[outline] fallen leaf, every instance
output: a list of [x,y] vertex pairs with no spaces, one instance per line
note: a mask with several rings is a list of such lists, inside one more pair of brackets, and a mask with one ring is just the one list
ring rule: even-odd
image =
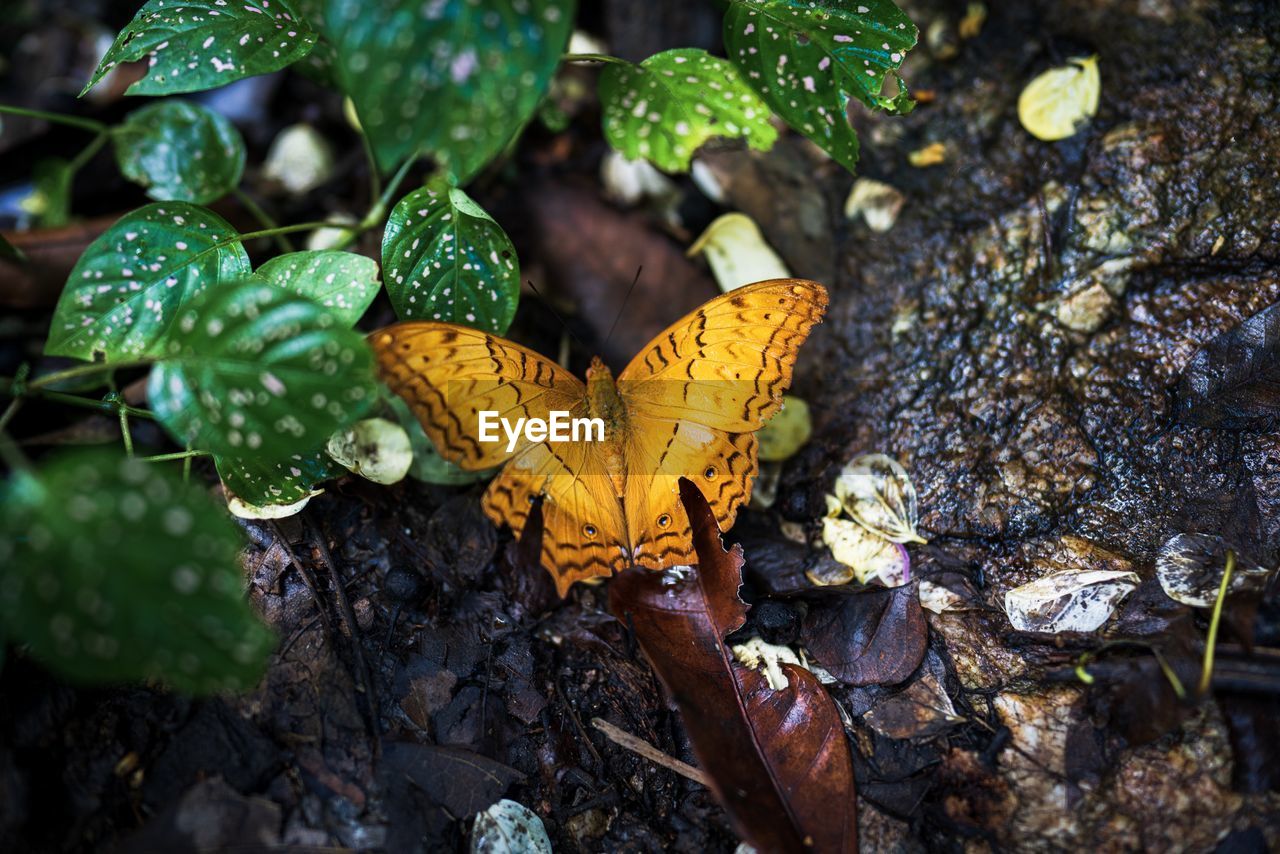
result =
[[895,223],[906,199],[902,193],[887,183],[860,176],[855,182],[845,203],[844,210],[845,217],[851,220],[860,216],[871,230],[880,233],[888,232]]
[[864,722],[878,733],[894,739],[922,738],[934,735],[962,721],[942,683],[946,669],[936,654],[930,654],[929,660],[917,678],[901,691],[878,701],[863,717]]
[[741,546],[725,552],[711,510],[694,485],[681,479],[681,496],[691,521],[699,566],[660,573],[635,568],[621,573],[609,585],[611,612],[633,627],[638,642],[680,710],[696,756],[740,835],[762,851],[857,851],[856,799],[851,758],[838,709],[813,674],[792,664],[781,665],[789,687],[775,692],[764,676],[735,662],[722,638],[744,625],[748,606],[738,597],[743,560]]
[[760,460],[768,462],[781,462],[793,456],[810,438],[812,431],[812,424],[809,406],[803,399],[790,395],[784,395],[781,408],[761,429],[758,434],[759,445],[758,456]]
[[1183,370],[1177,389],[1176,417],[1181,422],[1198,426],[1237,430],[1266,430],[1275,424],[1280,412],[1280,304],[1276,304],[1250,317],[1238,326],[1217,336],[1196,353]]
[[1018,118],[1024,129],[1040,140],[1055,141],[1074,135],[1081,124],[1094,116],[1098,109],[1100,90],[1100,79],[1097,56],[1071,59],[1070,64],[1049,69],[1036,77],[1023,89],[1018,101]]
[[1105,623],[1121,600],[1136,588],[1140,580],[1136,573],[1106,570],[1065,570],[1049,574],[1005,593],[1005,609],[1012,625],[1016,630],[1049,633],[1094,631]]
[[334,174],[334,158],[332,146],[313,126],[303,123],[285,127],[272,142],[262,167],[262,177],[279,184],[290,195],[302,195],[326,183]]
[[848,572],[832,572],[836,567],[821,565],[806,572],[806,577],[817,586],[843,585],[854,579],[863,585],[876,578],[887,587],[897,587],[907,583],[910,573],[910,559],[904,547],[872,532],[862,525],[840,517],[843,507],[835,497],[827,495],[828,513],[823,520],[823,542],[827,545],[835,559]]
[[947,151],[945,143],[938,141],[908,153],[908,161],[913,167],[921,168],[943,164],[947,158]]
[[383,418],[362,419],[348,428],[334,433],[328,440],[325,450],[329,457],[352,472],[373,482],[385,485],[397,483],[407,475],[413,462],[413,453],[407,431],[398,424]]
[[765,239],[754,220],[742,213],[727,213],[714,220],[687,251],[689,257],[705,254],[714,276],[722,291],[728,291],[746,284],[771,279],[792,277],[790,271]]
[[921,663],[927,648],[928,630],[915,584],[891,589],[874,588],[859,592],[836,593],[812,605],[801,626],[800,641],[818,663],[840,681],[855,686],[898,684],[911,675]]
[[1262,590],[1276,570],[1263,567],[1244,557],[1221,537],[1215,535],[1182,533],[1170,538],[1161,548],[1156,561],[1157,577],[1166,595],[1183,604],[1204,608],[1212,606],[1218,597],[1227,561],[1228,552],[1235,552],[1233,573],[1229,586],[1229,594],[1257,593]]
[[476,815],[471,835],[470,854],[551,854],[552,847],[541,819],[526,807],[512,800],[503,799]]
[[854,520],[875,534],[897,543],[928,542],[917,533],[918,517],[916,491],[905,469],[895,460],[883,454],[867,454],[854,459],[840,473],[835,482],[835,496]]

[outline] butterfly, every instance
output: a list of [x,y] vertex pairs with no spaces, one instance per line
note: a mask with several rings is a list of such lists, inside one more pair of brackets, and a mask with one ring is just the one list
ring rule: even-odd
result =
[[[543,525],[541,559],[562,596],[575,581],[610,575],[633,565],[653,569],[695,563],[690,524],[679,498],[679,478],[688,477],[706,497],[722,530],[727,530],[750,495],[757,468],[757,431],[781,406],[799,348],[829,302],[824,286],[804,279],[776,279],[743,286],[707,302],[654,338],[616,378],[598,357],[592,361],[584,382],[549,359],[514,342],[458,324],[406,320],[370,334],[382,381],[405,400],[443,456],[468,471],[505,465],[486,490],[482,503],[486,517],[520,535],[537,499],[541,496]],[[595,437],[588,427],[573,440],[557,441],[530,431],[492,441],[494,416],[519,425],[519,418],[551,420],[554,413],[604,423]]]

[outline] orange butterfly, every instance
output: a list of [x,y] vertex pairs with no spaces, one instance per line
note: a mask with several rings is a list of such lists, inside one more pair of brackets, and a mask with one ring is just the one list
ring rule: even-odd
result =
[[[537,497],[543,497],[542,559],[562,596],[574,581],[607,575],[633,565],[656,569],[695,562],[689,523],[679,499],[678,478],[689,477],[706,496],[722,530],[727,530],[750,493],[757,466],[755,432],[780,408],[799,348],[829,302],[821,284],[801,279],[778,279],[747,285],[712,300],[669,327],[636,356],[616,379],[597,357],[584,383],[552,361],[513,342],[461,325],[416,320],[395,324],[370,335],[383,380],[408,403],[443,456],[469,471],[507,464],[484,493],[483,510],[495,524],[506,524],[519,535]],[[552,421],[554,412],[572,419],[600,419],[603,436],[594,441],[589,428],[574,441],[554,441],[530,429],[516,435],[509,428],[521,418]],[[494,418],[506,419],[507,427],[494,439]]]

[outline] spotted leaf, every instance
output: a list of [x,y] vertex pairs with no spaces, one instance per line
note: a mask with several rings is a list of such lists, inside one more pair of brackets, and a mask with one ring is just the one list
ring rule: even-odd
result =
[[903,86],[895,97],[882,94],[885,79],[900,67],[907,51],[916,44],[917,30],[904,13],[890,0],[730,0],[723,24],[727,55],[744,71],[746,80],[778,115],[848,169],[853,169],[858,157],[858,139],[846,116],[849,101],[855,98],[870,108],[906,113],[913,105]]
[[743,138],[753,149],[768,150],[776,140],[777,132],[770,122],[771,112],[746,83],[734,65],[699,49],[685,48],[665,51],[636,64],[629,63],[609,64],[601,73],[599,88],[604,114],[604,134],[611,145],[630,159],[645,158],[666,171],[687,171],[695,151],[712,137]]
[[117,163],[124,177],[147,188],[148,197],[163,201],[182,201],[203,204],[217,200],[239,184],[245,166],[245,147],[242,137],[232,124],[223,117],[197,104],[179,99],[168,99],[133,111],[113,133]]
[[364,256],[342,251],[306,251],[285,254],[269,260],[257,270],[256,275],[272,284],[309,299],[328,309],[346,327],[354,326],[378,293],[378,266],[376,262]]
[[148,397],[156,417],[178,442],[226,456],[252,456],[283,461],[300,452],[318,450],[332,432],[358,419],[376,399],[371,353],[360,334],[345,328],[333,314],[313,302],[256,282],[245,282],[208,291],[181,313],[171,332],[165,357],[153,369],[148,382]]
[[250,275],[250,261],[234,230],[225,220],[208,210],[183,202],[151,204],[125,215],[90,245],[73,268],[54,313],[45,353],[91,360],[99,353],[109,361],[134,359],[161,353],[164,335],[183,306],[210,286]]
[[215,456],[214,461],[220,478],[229,494],[247,505],[258,507],[295,504],[315,494],[319,484],[343,473],[343,469],[327,457],[323,452],[316,451],[305,454],[294,454],[282,460],[269,459],[254,455],[243,457]]
[[127,95],[163,95],[212,89],[245,77],[277,71],[306,56],[315,43],[316,35],[285,0],[149,0],[128,25],[119,33],[81,94],[88,91],[118,64],[148,58],[148,67],[144,76],[129,87]]
[[495,334],[504,333],[512,321],[519,296],[520,270],[514,247],[502,228],[461,190],[439,179],[405,197],[393,210],[386,227],[382,247],[385,286],[400,319],[441,320],[463,324]]
[[336,53],[335,75],[343,92],[350,96],[381,168],[388,171],[416,151],[433,155],[463,181],[500,152],[530,118],[548,87],[568,39],[574,16],[573,0],[329,0],[323,4],[323,35]]
[[0,520],[0,618],[6,636],[26,645],[32,655],[65,676],[81,681],[108,682],[158,678],[182,691],[197,693],[250,689],[257,681],[276,639],[245,602],[238,555],[243,535],[202,484],[184,483],[177,468],[123,458],[118,452],[95,449],[68,452],[47,461],[25,500],[4,503],[16,509]]

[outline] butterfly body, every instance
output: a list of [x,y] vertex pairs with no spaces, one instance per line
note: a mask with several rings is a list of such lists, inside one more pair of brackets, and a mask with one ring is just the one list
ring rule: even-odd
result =
[[[632,565],[656,569],[694,562],[689,523],[679,499],[679,479],[686,476],[703,492],[725,531],[748,498],[757,467],[755,431],[780,407],[799,346],[824,312],[828,297],[820,284],[785,278],[748,285],[710,301],[663,332],[616,377],[597,357],[587,371],[585,383],[544,357],[505,339],[453,324],[412,321],[393,325],[370,336],[384,381],[409,403],[442,455],[466,469],[477,470],[507,463],[485,492],[483,507],[489,519],[521,532],[534,502],[542,498],[543,561],[563,594],[573,581],[611,574]],[[524,441],[508,451],[505,444],[480,442],[482,413],[497,412],[504,418],[542,418],[556,412],[603,421],[603,435],[590,441]]]

